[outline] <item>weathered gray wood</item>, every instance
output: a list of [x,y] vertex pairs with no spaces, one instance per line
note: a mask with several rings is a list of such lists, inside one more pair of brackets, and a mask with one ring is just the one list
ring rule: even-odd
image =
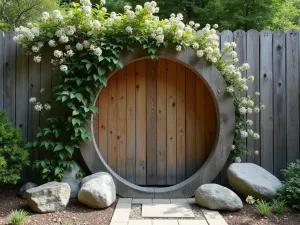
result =
[[3,110],[4,108],[4,61],[5,47],[4,49],[5,44],[5,40],[4,33],[2,32],[0,32],[0,110]]
[[[243,51],[246,51],[247,55],[246,56],[246,62],[250,64],[250,68],[247,72],[247,77],[252,76],[250,75],[254,76],[255,80],[253,82],[249,81],[248,82],[248,92],[249,94],[253,94],[258,91],[258,93],[260,89],[259,84],[260,79],[259,74],[259,32],[256,30],[251,30],[247,31],[247,48]],[[247,118],[253,121],[253,125],[251,127],[254,131],[260,133],[260,125],[259,114],[257,113],[247,114]],[[256,140],[252,138],[248,138],[247,143],[247,148],[251,150],[256,150],[260,151],[260,139]],[[247,162],[255,163],[256,164],[260,165],[260,159],[261,155],[260,154],[256,156],[250,155],[247,156]],[[260,97],[259,96],[254,99],[254,101],[255,105],[259,105],[259,101]]]
[[[16,127],[20,128],[24,139],[27,140],[28,136],[28,107],[29,103],[28,90],[28,57],[26,54],[25,50],[23,49],[19,46],[17,46],[17,50],[16,71]],[[29,180],[29,176],[31,171],[31,166],[27,166],[23,168],[23,169],[20,183],[24,183]]]
[[16,45],[13,41],[14,32],[7,32],[5,36],[5,53],[4,64],[5,62],[4,71],[4,108],[7,112],[9,120],[15,125],[16,121],[16,117],[15,113],[16,107],[16,92],[15,94],[16,89],[15,85],[16,73]]
[[289,30],[286,34],[286,72],[287,94],[287,163],[292,162],[299,158],[299,32],[295,30]]
[[287,130],[286,123],[286,79],[285,56],[286,52],[285,43],[285,33],[279,30],[274,32],[273,37],[273,57],[274,91],[274,174],[278,177],[282,178],[281,173],[281,169],[286,167],[286,156],[287,138],[286,134]]
[[[228,183],[227,170],[228,166],[232,163],[232,153],[231,153],[223,169],[220,174],[220,178],[219,183],[222,184],[227,185]],[[233,42],[233,35],[232,31],[226,30],[222,32],[220,36],[220,48],[223,49],[224,49],[224,43],[227,42]],[[224,59],[229,58],[225,55],[221,58]]]
[[273,104],[272,106],[273,98],[273,77],[272,52],[272,32],[269,30],[263,30],[260,34],[260,76],[261,96],[261,102],[267,105],[265,110],[261,111],[261,165],[270,172],[273,173],[273,124],[274,120],[273,119]]

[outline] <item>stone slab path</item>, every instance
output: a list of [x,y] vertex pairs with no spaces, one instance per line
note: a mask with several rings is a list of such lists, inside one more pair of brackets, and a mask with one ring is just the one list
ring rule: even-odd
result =
[[[204,219],[193,219],[195,217],[191,209],[190,204],[195,204],[195,198],[183,199],[142,199],[120,198],[115,209],[110,225],[227,225],[226,222],[218,211],[214,211],[205,209],[199,207],[204,216]],[[130,219],[130,213],[132,204],[142,204],[142,216],[146,219]]]

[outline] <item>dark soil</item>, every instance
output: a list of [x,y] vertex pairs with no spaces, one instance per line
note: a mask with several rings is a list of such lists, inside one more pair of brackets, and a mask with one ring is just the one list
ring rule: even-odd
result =
[[100,210],[92,209],[88,208],[74,199],[70,201],[68,205],[64,211],[57,212],[44,214],[37,214],[31,211],[26,204],[26,200],[19,198],[16,194],[20,187],[16,186],[0,186],[0,225],[8,225],[10,224],[7,218],[8,214],[13,210],[18,209],[23,209],[29,212],[30,216],[26,221],[25,225],[60,225],[67,221],[71,222],[72,225],[109,225],[111,219],[115,208],[115,203],[110,207],[106,209]]
[[267,217],[263,217],[259,215],[254,205],[251,205],[244,203],[244,207],[241,211],[235,212],[221,212],[222,215],[226,221],[229,225],[300,225],[300,211],[291,211],[282,215],[272,214],[274,213],[271,214]]

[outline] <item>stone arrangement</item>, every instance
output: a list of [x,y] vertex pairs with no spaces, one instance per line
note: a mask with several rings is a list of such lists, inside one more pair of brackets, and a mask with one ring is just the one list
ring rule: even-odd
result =
[[36,183],[29,182],[25,184],[24,184],[20,189],[18,194],[21,198],[26,199],[27,195],[26,191],[32,188],[34,188],[38,186]]
[[81,169],[77,163],[76,162],[74,167],[70,169],[65,171],[64,174],[63,179],[62,177],[62,182],[68,183],[71,189],[71,193],[70,197],[73,198],[77,198],[78,193],[80,189],[80,184],[82,179],[77,177],[77,174],[80,170]]
[[281,188],[282,184],[281,184],[280,180],[263,168],[255,164],[249,163],[234,163],[229,166],[227,172],[230,186],[234,190],[239,194],[243,196],[247,196],[250,195],[258,199],[271,199],[275,197],[277,193],[277,191]]

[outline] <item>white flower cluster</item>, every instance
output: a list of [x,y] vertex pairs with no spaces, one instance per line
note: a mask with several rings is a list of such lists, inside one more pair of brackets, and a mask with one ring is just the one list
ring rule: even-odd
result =
[[43,109],[47,111],[51,110],[51,105],[48,103],[43,104],[45,105],[41,104],[43,103],[37,102],[37,98],[35,97],[31,97],[29,100],[30,104],[33,104],[34,105],[34,109],[39,112],[43,110]]
[[39,36],[40,32],[39,33],[39,28],[35,27],[33,28],[29,28],[21,26],[17,28],[15,28],[16,36],[14,36],[13,41],[17,43],[24,47],[27,47],[27,43],[33,41],[34,39],[35,38]]

